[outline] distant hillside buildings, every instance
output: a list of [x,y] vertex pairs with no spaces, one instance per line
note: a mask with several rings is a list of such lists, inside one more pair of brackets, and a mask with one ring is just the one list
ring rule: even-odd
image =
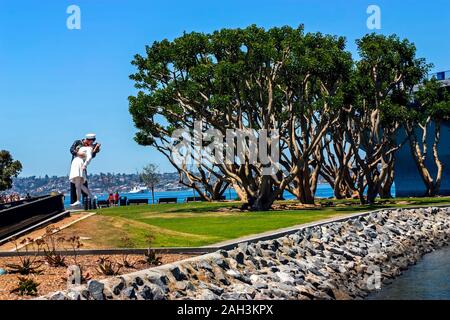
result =
[[[29,193],[32,195],[41,195],[48,194],[52,192],[69,193],[69,182],[67,176],[58,177],[54,176],[51,177],[47,176],[41,177],[32,176],[30,177],[22,177],[14,179],[13,188],[7,193],[18,193],[23,195]],[[128,192],[135,186],[141,185],[138,174],[124,174],[103,173],[99,174],[89,174],[89,185],[91,189],[95,194],[115,192],[123,193]],[[178,173],[164,173],[160,175],[160,181],[156,186],[156,191],[161,191],[182,190],[187,188],[178,183],[179,179]]]

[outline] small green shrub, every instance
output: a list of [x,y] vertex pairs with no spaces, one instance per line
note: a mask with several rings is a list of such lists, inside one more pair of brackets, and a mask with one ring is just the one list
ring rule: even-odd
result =
[[[19,243],[16,242],[16,240],[13,240],[16,248],[16,252],[20,252],[19,245],[21,245],[24,250],[25,255],[19,255],[19,263],[15,264],[7,264],[6,267],[8,273],[15,274],[27,275],[32,274],[39,274],[43,271],[40,268],[42,264],[40,260],[38,260],[38,255],[41,249],[40,242],[36,243],[33,239],[29,238],[25,238]],[[36,253],[30,254],[29,249],[30,245],[34,250],[35,248]]]
[[107,257],[101,257],[98,261],[97,271],[102,274],[108,276],[114,276],[120,274],[120,271],[122,267],[122,265],[114,262],[112,261]]
[[19,294],[17,295],[24,296],[24,295],[31,296],[36,296],[38,292],[38,288],[39,284],[32,279],[31,279],[24,277],[18,277],[19,282],[17,287],[10,291],[12,293]]
[[35,259],[28,257],[24,257],[26,258],[21,258],[19,263],[17,264],[8,264],[6,265],[8,273],[15,274],[27,275],[32,274],[39,274],[43,271],[40,269],[41,265]]
[[136,269],[136,267],[137,261],[132,261],[129,257],[129,256],[125,254],[125,255],[122,256],[122,261],[120,265],[124,268],[129,269]]
[[162,264],[161,257],[157,254],[155,250],[151,249],[147,249],[149,250],[144,254],[145,258],[142,260],[140,261],[144,264],[147,264],[151,266],[157,266]]

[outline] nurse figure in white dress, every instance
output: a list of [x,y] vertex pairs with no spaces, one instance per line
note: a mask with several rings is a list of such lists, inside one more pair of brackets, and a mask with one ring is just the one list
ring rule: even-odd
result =
[[78,149],[78,155],[74,158],[72,162],[71,167],[69,178],[70,181],[75,184],[77,199],[71,206],[77,206],[81,205],[81,199],[82,191],[86,194],[92,199],[92,195],[90,191],[84,184],[87,179],[86,169],[92,159],[93,148],[86,144]]

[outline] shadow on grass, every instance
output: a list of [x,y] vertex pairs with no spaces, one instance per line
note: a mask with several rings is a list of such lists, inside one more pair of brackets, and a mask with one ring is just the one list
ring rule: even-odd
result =
[[[381,199],[372,205],[361,205],[357,199],[345,199],[341,200],[329,199],[317,199],[316,203],[322,205],[316,207],[294,208],[290,208],[261,211],[258,213],[271,212],[275,212],[296,211],[303,212],[311,211],[332,210],[338,212],[356,212],[369,211],[379,209],[400,207],[423,206],[450,203],[450,197],[432,198],[407,198]],[[171,214],[175,213],[199,213],[197,214],[208,213],[235,212],[236,214],[248,212],[258,212],[256,211],[238,211],[244,203],[240,202],[196,202],[194,203],[188,203],[168,204],[141,206],[133,206],[103,209],[98,211],[99,214],[103,214],[109,216],[126,216],[143,213]],[[296,200],[284,200],[275,202],[282,205],[299,204]]]
[[149,205],[130,206],[106,208],[98,210],[92,210],[101,215],[112,216],[121,216],[126,217],[132,215],[138,215],[143,213],[158,214],[189,213],[202,213],[219,212],[218,209],[227,208],[234,208],[239,209],[243,203],[232,202],[234,203],[222,202],[196,202],[194,203],[161,204]]
[[339,212],[359,212],[370,211],[379,209],[388,208],[388,206],[378,205],[372,205],[360,206],[350,205],[352,206],[340,207],[329,207],[332,208],[334,211]]
[[187,213],[185,212],[194,213],[218,212],[218,209],[228,208],[231,209],[240,209],[243,203],[238,203],[216,202],[213,203],[207,203],[185,204],[185,206],[181,206],[175,207],[169,210],[159,211],[159,213]]

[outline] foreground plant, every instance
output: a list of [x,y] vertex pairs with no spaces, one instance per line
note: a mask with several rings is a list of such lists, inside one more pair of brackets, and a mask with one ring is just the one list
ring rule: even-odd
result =
[[151,248],[154,240],[154,236],[151,234],[147,234],[146,237],[146,241],[148,245],[148,249],[146,253],[144,253],[144,259],[140,261],[141,263],[146,264],[152,266],[157,266],[162,264],[162,258],[157,254],[156,250],[155,250]]
[[18,277],[19,282],[17,287],[10,291],[10,293],[14,293],[19,295],[22,296],[26,295],[29,296],[36,296],[38,292],[38,288],[39,284],[32,279],[24,277]]
[[[128,269],[135,269],[138,262],[139,261],[133,261],[130,259],[128,254],[124,254],[123,253],[122,258],[121,266]],[[123,248],[130,248],[134,247],[134,244],[130,237],[126,236],[120,238],[122,245]]]
[[[91,279],[91,275],[87,272],[85,273],[83,269],[83,266],[79,263],[78,258],[79,253],[80,249],[83,245],[80,240],[80,236],[74,236],[67,239],[65,239],[65,243],[67,243],[72,251],[73,252],[72,257],[73,261],[73,265],[79,268],[80,283],[85,283]],[[67,277],[62,279],[67,280]]]
[[122,265],[118,263],[116,263],[110,260],[110,258],[106,257],[102,257],[96,262],[98,262],[97,271],[102,274],[108,276],[114,276],[120,274],[120,271],[122,267]]
[[162,264],[162,257],[157,254],[156,250],[152,249],[149,248],[147,252],[144,255],[145,258],[142,260],[140,261],[144,264],[147,264],[151,266],[157,266]]
[[[23,256],[19,254],[19,263],[15,264],[6,264],[6,266],[8,273],[15,274],[27,275],[32,274],[39,274],[43,271],[39,268],[41,268],[42,264],[40,260],[38,260],[38,256],[40,249],[39,243],[36,243],[37,249],[35,253],[29,256],[27,255]],[[28,247],[34,244],[32,238],[26,238],[18,243],[14,241],[15,246],[16,248],[16,252],[20,252],[19,245],[24,246],[26,255],[28,252]]]
[[39,274],[43,271],[39,268],[42,266],[35,261],[34,262],[33,258],[26,257],[21,259],[19,264],[7,264],[6,266],[8,269],[8,273],[15,274],[27,275],[32,274]]
[[43,239],[39,240],[42,244],[43,249],[45,256],[45,260],[50,266],[55,267],[67,267],[66,261],[66,257],[62,255],[58,248],[60,244],[66,241],[64,237],[56,237],[55,235],[60,229],[53,227],[48,227],[44,236]]
[[128,269],[136,269],[137,260],[136,262],[134,259],[134,261],[130,259],[128,255],[127,256],[126,254],[122,256],[122,261],[120,265],[125,268]]

